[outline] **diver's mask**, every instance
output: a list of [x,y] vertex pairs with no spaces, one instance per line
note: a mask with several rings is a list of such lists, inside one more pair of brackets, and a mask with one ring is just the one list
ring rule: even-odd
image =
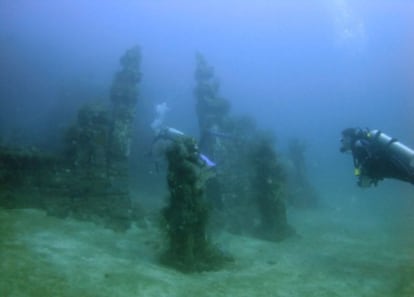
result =
[[361,129],[357,128],[347,128],[342,131],[342,136],[340,141],[341,143],[340,152],[342,152],[342,153],[351,151],[354,141],[360,136],[362,132]]
[[343,153],[347,152],[351,150],[352,141],[351,137],[347,136],[343,136],[340,141],[341,143],[340,152]]

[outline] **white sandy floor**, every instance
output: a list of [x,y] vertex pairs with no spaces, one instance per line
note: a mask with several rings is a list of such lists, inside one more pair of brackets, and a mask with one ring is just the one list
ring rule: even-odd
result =
[[408,214],[391,223],[366,217],[355,212],[351,215],[339,210],[299,211],[290,214],[290,221],[301,236],[279,243],[273,243],[225,233],[215,236],[214,241],[226,252],[234,256],[235,262],[221,271],[186,275],[158,265],[157,260],[161,245],[157,228],[144,222],[125,233],[116,233],[91,223],[77,221],[70,219],[64,220],[47,216],[40,210],[0,210],[0,269],[0,297],[21,296],[80,296],[84,297],[95,296],[121,297],[126,296],[167,297],[239,296],[300,296],[335,297],[370,296],[375,297],[414,296],[414,247],[413,216]]

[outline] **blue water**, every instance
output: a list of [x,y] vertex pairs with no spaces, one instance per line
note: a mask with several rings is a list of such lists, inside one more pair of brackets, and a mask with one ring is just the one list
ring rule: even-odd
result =
[[[412,185],[394,181],[384,181],[376,188],[362,191],[355,186],[351,156],[339,154],[339,139],[342,128],[358,126],[381,130],[414,148],[414,58],[414,1],[348,1],[344,0],[286,1],[182,1],[174,0],[134,1],[2,0],[0,4],[0,139],[2,143],[33,146],[52,151],[60,146],[62,131],[75,119],[77,110],[83,103],[95,100],[106,100],[114,72],[118,69],[120,56],[134,44],[140,45],[142,52],[142,79],[137,109],[137,133],[150,128],[156,104],[166,102],[171,110],[166,119],[169,125],[193,135],[198,133],[193,94],[195,59],[196,52],[202,52],[220,80],[220,94],[232,103],[232,114],[247,114],[257,120],[260,129],[271,129],[276,136],[278,151],[286,151],[288,140],[294,137],[305,140],[309,148],[306,156],[311,180],[327,205],[335,211],[351,208],[369,208],[377,221],[399,219],[410,214],[414,192]],[[404,235],[409,226],[403,225]],[[407,265],[412,265],[414,256]],[[147,167],[141,175],[148,173]]]

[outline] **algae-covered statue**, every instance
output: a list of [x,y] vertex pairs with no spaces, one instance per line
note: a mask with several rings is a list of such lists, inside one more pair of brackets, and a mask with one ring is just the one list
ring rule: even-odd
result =
[[168,163],[167,181],[170,194],[168,207],[164,208],[162,214],[164,219],[167,238],[168,238],[168,246],[162,258],[162,262],[179,270],[187,272],[210,270],[218,269],[229,258],[224,256],[219,250],[212,245],[207,236],[207,225],[209,214],[209,210],[208,205],[204,199],[205,185],[206,181],[212,176],[211,166],[205,161],[199,152],[197,144],[194,138],[179,134],[175,134],[165,152]]
[[179,130],[164,125],[165,115],[170,110],[165,102],[155,106],[156,116],[151,126],[155,134],[151,147],[151,155],[156,158],[163,154],[168,164],[167,175],[167,181],[170,194],[168,206],[162,210],[162,215],[168,242],[168,246],[162,257],[163,263],[185,272],[190,272],[217,269],[228,258],[223,256],[209,241],[207,235],[207,225],[209,214],[209,207],[204,196],[206,181],[215,175],[214,168],[217,165],[206,156],[200,153],[196,140],[192,137],[187,136]]

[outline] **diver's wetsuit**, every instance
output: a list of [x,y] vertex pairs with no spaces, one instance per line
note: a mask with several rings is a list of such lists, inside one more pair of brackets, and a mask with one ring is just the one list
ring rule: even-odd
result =
[[354,163],[356,170],[356,174],[359,178],[358,183],[359,186],[364,186],[363,178],[369,178],[369,185],[376,185],[379,180],[383,180],[385,178],[394,178],[414,184],[414,167],[409,164],[397,153],[390,149],[390,145],[396,140],[391,140],[388,144],[384,145],[378,142],[375,135],[371,137],[367,131],[359,131],[352,142],[350,148],[352,152]]

